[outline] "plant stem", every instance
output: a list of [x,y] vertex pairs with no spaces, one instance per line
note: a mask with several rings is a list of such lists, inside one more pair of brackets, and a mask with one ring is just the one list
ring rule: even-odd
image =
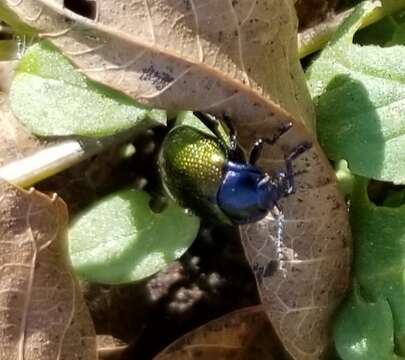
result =
[[[306,30],[298,34],[298,48],[299,58],[301,59],[323,48],[329,41],[336,30],[352,12],[354,8],[352,8],[339,14],[327,21]],[[364,18],[361,27],[362,28],[366,27],[381,20],[385,16],[389,15],[382,7],[380,1],[376,1],[376,7],[370,12],[368,16]],[[405,6],[403,2],[398,1],[398,3],[392,6],[389,13],[392,13],[401,9],[405,8]]]

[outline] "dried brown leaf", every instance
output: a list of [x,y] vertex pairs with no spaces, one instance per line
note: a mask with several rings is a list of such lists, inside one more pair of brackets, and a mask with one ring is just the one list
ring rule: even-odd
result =
[[[283,156],[304,141],[311,141],[314,146],[295,162],[297,193],[282,202],[285,219],[282,249],[277,251],[277,228],[271,216],[256,224],[240,228],[246,253],[256,276],[264,305],[278,334],[293,357],[300,360],[318,359],[322,357],[329,343],[328,332],[331,318],[348,284],[350,261],[350,234],[345,203],[339,191],[332,169],[310,130],[313,125],[313,111],[297,56],[297,23],[292,1],[280,0],[199,0],[141,0],[129,2],[125,0],[99,0],[95,2],[97,9],[94,20],[82,17],[63,7],[62,2],[54,0],[23,0],[6,2],[23,20],[39,30],[41,36],[50,40],[57,46],[89,77],[122,91],[148,105],[172,110],[185,109],[200,109],[222,117],[225,112],[235,122],[241,143],[248,149],[257,138],[268,136],[276,128],[291,121],[295,125],[275,146],[265,149],[261,163],[270,172],[281,168]],[[273,269],[273,261],[280,261],[281,251],[283,269]]]
[[303,73],[298,61],[296,45],[296,21],[292,2],[279,0],[240,1],[150,0],[135,1],[130,3],[124,0],[98,0],[95,21],[78,15],[64,7],[61,1],[51,0],[6,1],[9,8],[41,33],[41,37],[50,39],[90,77],[124,92],[148,105],[166,108],[170,110],[198,109],[222,113],[225,109],[235,113],[240,110],[239,119],[253,118],[252,106],[256,101],[258,119],[273,118],[275,122],[285,117],[277,107],[274,114],[269,114],[270,99],[290,111],[296,118],[312,124],[314,115],[309,95],[305,88]]
[[262,359],[271,360],[275,359],[279,360],[286,359],[285,354],[280,353],[280,347],[276,340],[272,329],[265,312],[261,306],[257,306],[233,312],[210,322],[185,335],[167,348],[154,358],[154,360],[191,360],[195,359],[202,360],[212,360],[210,359],[223,360],[229,359],[236,360],[251,360]]
[[9,162],[23,157],[33,152],[41,147],[40,142],[36,139],[20,124],[11,111],[7,94],[14,70],[14,62],[0,62],[0,166],[1,166]]
[[119,360],[126,349],[127,349],[128,345],[122,341],[110,335],[97,335],[97,349],[100,360]]
[[50,198],[33,190],[28,192],[17,188],[4,182],[0,182],[0,307],[0,359],[5,360],[27,359],[34,360],[76,359],[91,360],[97,359],[94,329],[87,308],[83,300],[77,283],[70,270],[66,256],[65,235],[68,216],[65,203],[58,197]]

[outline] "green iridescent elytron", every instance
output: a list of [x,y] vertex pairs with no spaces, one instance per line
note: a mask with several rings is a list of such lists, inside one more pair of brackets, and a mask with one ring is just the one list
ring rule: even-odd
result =
[[224,164],[226,160],[226,151],[223,145],[215,138],[193,128],[188,126],[179,126],[170,131],[163,142],[159,166],[164,186],[171,197],[182,204],[195,210],[199,213],[204,213],[208,215],[214,215],[222,220],[227,220],[219,209],[215,204],[216,200],[215,197],[222,182]]

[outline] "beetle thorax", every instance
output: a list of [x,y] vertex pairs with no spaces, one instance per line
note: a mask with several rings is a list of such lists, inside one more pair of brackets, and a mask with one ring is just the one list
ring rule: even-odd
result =
[[269,176],[257,167],[249,164],[228,162],[225,167],[224,179],[218,193],[218,205],[222,210],[233,222],[242,224],[257,221],[266,216],[280,198],[277,187],[272,184]]

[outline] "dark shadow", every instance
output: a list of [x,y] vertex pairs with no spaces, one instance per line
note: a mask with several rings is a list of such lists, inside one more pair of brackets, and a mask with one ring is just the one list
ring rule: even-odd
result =
[[94,20],[96,16],[96,8],[97,4],[96,0],[64,0],[64,7],[72,11],[81,16]]
[[[167,292],[153,305],[154,309],[150,313],[142,333],[135,343],[134,341],[123,358],[125,359],[150,360],[163,349],[181,336],[212,320],[230,312],[260,303],[254,278],[250,268],[246,260],[237,229],[229,226],[220,226],[211,232],[201,231],[199,237],[179,261],[182,271],[183,277],[171,285]],[[270,323],[266,323],[257,336],[272,339],[272,354],[276,360],[290,360],[278,340]],[[197,286],[205,294],[199,299],[194,299],[190,296],[190,305],[182,309],[181,301],[175,296],[184,289],[189,289]],[[249,351],[254,359],[274,359],[260,353],[252,346]],[[164,287],[164,272],[148,280],[148,286],[160,279],[160,287]],[[220,281],[212,281],[212,274],[218,274]],[[166,283],[168,280],[168,274],[166,270]],[[256,344],[252,339],[251,344]]]
[[319,141],[329,158],[335,160],[346,159],[351,170],[358,175],[378,178],[381,173],[385,156],[385,140],[381,128],[381,122],[374,105],[370,101],[368,92],[362,83],[346,75],[338,75],[330,81],[324,93],[315,99],[317,116],[317,132]]
[[385,182],[373,180],[370,180],[368,186],[368,192],[369,200],[378,206],[393,207],[397,207],[402,206],[405,202],[405,185],[395,185],[390,182]]

